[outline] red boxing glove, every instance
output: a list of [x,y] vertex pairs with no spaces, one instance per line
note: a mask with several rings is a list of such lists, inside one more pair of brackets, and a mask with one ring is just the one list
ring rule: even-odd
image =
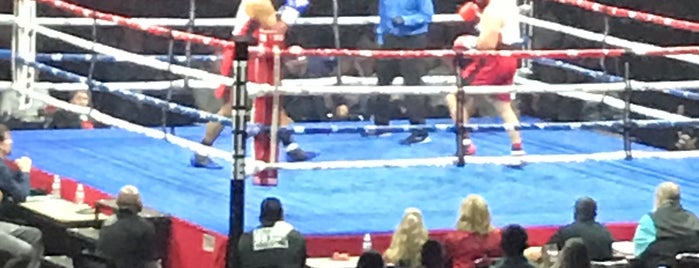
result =
[[458,9],[458,13],[464,21],[470,22],[471,21],[472,21],[479,16],[477,15],[482,12],[481,11],[480,7],[475,3],[471,1],[465,3]]

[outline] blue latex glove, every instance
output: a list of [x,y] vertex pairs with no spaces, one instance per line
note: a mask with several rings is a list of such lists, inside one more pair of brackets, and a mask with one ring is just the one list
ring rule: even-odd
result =
[[282,21],[288,25],[293,25],[298,17],[306,11],[310,5],[309,0],[286,0],[286,2],[279,10],[280,17],[281,21]]

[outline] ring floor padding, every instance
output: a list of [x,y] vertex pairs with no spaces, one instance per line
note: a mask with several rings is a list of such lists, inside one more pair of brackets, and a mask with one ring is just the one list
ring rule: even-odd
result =
[[[693,194],[699,187],[696,177],[697,159],[668,160],[645,159],[629,161],[543,164],[530,164],[521,169],[492,165],[441,168],[434,167],[357,169],[309,171],[281,171],[279,186],[274,188],[255,187],[248,183],[246,195],[246,230],[257,226],[260,201],[267,196],[278,196],[283,202],[286,218],[304,234],[329,235],[392,231],[397,224],[405,208],[413,206],[423,210],[426,226],[431,229],[449,229],[454,226],[461,200],[470,193],[479,193],[488,200],[495,226],[516,223],[526,226],[561,225],[571,221],[574,200],[579,196],[588,195],[598,200],[599,220],[603,222],[633,222],[652,209],[654,186],[665,180],[674,180],[682,185],[684,205],[691,210],[699,209],[699,199]],[[97,130],[61,130],[15,131],[13,157],[30,156],[37,168],[71,178],[114,195],[122,185],[133,184],[140,188],[146,205],[224,234],[228,232],[230,168],[215,171],[189,167],[190,151],[163,141],[117,129]],[[351,134],[295,136],[297,140],[305,149],[320,151],[317,161],[438,157],[454,154],[455,142],[453,133],[433,133],[431,143],[403,147],[397,142],[407,134],[400,133],[380,138],[367,138]],[[622,150],[622,143],[619,138],[582,130],[578,131],[527,131],[523,133],[526,151],[530,154],[572,154]],[[473,134],[479,155],[509,155],[509,139],[505,132]],[[204,132],[203,126],[176,128],[176,134],[194,141],[200,140]],[[228,128],[215,146],[229,151],[232,146]],[[491,123],[500,121],[490,119],[473,119],[472,123]],[[634,149],[655,150],[646,146],[634,144]],[[448,123],[448,120],[432,120],[428,123]],[[368,124],[343,122],[336,124]]]

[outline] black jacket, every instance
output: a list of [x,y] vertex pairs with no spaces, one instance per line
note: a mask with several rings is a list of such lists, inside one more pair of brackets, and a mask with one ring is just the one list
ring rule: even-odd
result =
[[305,267],[306,257],[306,242],[303,236],[289,224],[280,220],[272,226],[262,226],[249,233],[243,234],[239,240],[236,258],[238,268],[301,268]]
[[686,210],[677,202],[672,202],[659,207],[651,216],[656,230],[656,238],[639,257],[643,267],[657,267],[663,265],[671,267],[676,267],[676,261],[675,256],[679,253],[695,253],[699,252],[699,219],[692,213]]
[[143,268],[156,259],[156,238],[154,225],[150,222],[142,218],[135,213],[128,210],[119,210],[116,216],[116,220],[111,219],[107,221],[101,229],[99,238],[96,249],[98,254],[112,261],[116,266],[116,268]]
[[556,244],[560,251],[568,239],[578,237],[582,239],[586,246],[591,260],[596,261],[600,261],[611,260],[613,257],[612,245],[614,240],[608,229],[603,225],[594,221],[577,221],[573,223],[562,227],[552,236],[547,244]]

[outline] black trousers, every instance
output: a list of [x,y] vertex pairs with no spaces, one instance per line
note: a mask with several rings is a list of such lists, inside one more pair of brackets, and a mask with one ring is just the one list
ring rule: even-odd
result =
[[[427,73],[425,59],[384,59],[377,61],[376,69],[378,80],[378,86],[384,86],[391,85],[394,79],[399,76],[403,77],[405,86],[417,86],[422,85],[421,77]],[[428,40],[426,34],[409,36],[398,36],[388,35],[384,36],[384,42],[382,49],[390,50],[409,49],[413,50],[426,49]],[[375,95],[369,101],[369,109],[374,118],[375,125],[388,125],[393,111],[389,95]],[[405,103],[408,116],[411,124],[424,124],[428,106],[428,96],[422,95],[405,95]]]

